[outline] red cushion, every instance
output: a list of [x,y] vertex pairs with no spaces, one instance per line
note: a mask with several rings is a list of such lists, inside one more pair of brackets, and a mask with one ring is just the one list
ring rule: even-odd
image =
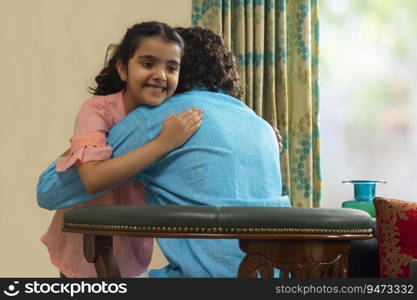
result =
[[380,256],[380,267],[381,277],[409,277],[409,264],[411,260],[417,258],[417,202],[412,202],[376,197],[374,201],[375,206]]

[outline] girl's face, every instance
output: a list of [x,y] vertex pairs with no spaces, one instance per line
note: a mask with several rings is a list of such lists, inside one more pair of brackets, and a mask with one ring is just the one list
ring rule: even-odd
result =
[[174,93],[177,87],[181,60],[181,49],[177,44],[167,42],[158,37],[150,37],[143,39],[131,59],[129,60],[127,68],[119,60],[117,67],[121,79],[126,82],[126,87],[123,98],[126,114],[141,105],[158,106]]

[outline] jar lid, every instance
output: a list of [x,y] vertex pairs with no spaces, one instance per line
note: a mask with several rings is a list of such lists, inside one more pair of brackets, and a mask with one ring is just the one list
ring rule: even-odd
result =
[[355,183],[362,184],[370,184],[383,183],[387,183],[387,181],[385,180],[349,180],[345,181],[342,181],[342,183],[350,183],[357,184]]

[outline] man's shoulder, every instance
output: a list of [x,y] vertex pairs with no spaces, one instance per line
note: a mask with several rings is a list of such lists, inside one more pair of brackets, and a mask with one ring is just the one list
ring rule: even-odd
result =
[[204,104],[210,106],[214,105],[215,106],[231,107],[245,109],[249,108],[241,101],[233,97],[222,92],[215,92],[204,90],[193,90],[178,94],[177,94],[172,97],[160,106],[164,106],[168,104],[173,106],[176,105],[189,105]]
[[168,99],[160,105],[155,107],[144,105],[136,109],[129,114],[128,117],[132,118],[156,121],[160,116],[164,116],[168,113],[178,113],[184,110],[194,107],[200,108],[206,111],[214,109],[218,110],[219,106],[225,113],[228,111],[243,111],[247,113],[253,113],[253,111],[242,102],[239,100],[224,93],[218,92],[214,92],[203,90],[194,90],[176,94]]
[[225,93],[221,92],[210,91],[201,89],[196,89],[189,91],[177,94],[176,94],[169,99],[187,99],[187,100],[191,98],[198,97],[214,99],[218,98],[219,99],[231,99],[239,101],[239,100]]

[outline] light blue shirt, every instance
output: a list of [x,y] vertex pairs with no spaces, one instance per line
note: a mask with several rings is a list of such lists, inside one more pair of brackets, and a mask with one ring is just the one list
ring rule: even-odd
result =
[[[221,206],[291,206],[287,197],[281,195],[282,191],[278,144],[271,126],[240,101],[225,94],[205,91],[191,91],[181,94],[175,95],[157,107],[142,106],[132,112],[124,119],[110,130],[108,142],[113,148],[113,156],[119,156],[145,144],[159,135],[162,123],[170,113],[178,113],[189,108],[196,107],[204,111],[203,124],[187,143],[165,156],[132,179],[140,181],[145,185],[148,205],[198,205]],[[150,271],[150,277],[235,277],[240,263],[244,255],[239,248],[237,240],[215,239],[156,239],[169,263],[164,269]],[[41,176],[38,186],[38,204],[48,210],[69,207],[96,197],[87,194],[74,167],[61,174],[54,172],[54,162]]]

